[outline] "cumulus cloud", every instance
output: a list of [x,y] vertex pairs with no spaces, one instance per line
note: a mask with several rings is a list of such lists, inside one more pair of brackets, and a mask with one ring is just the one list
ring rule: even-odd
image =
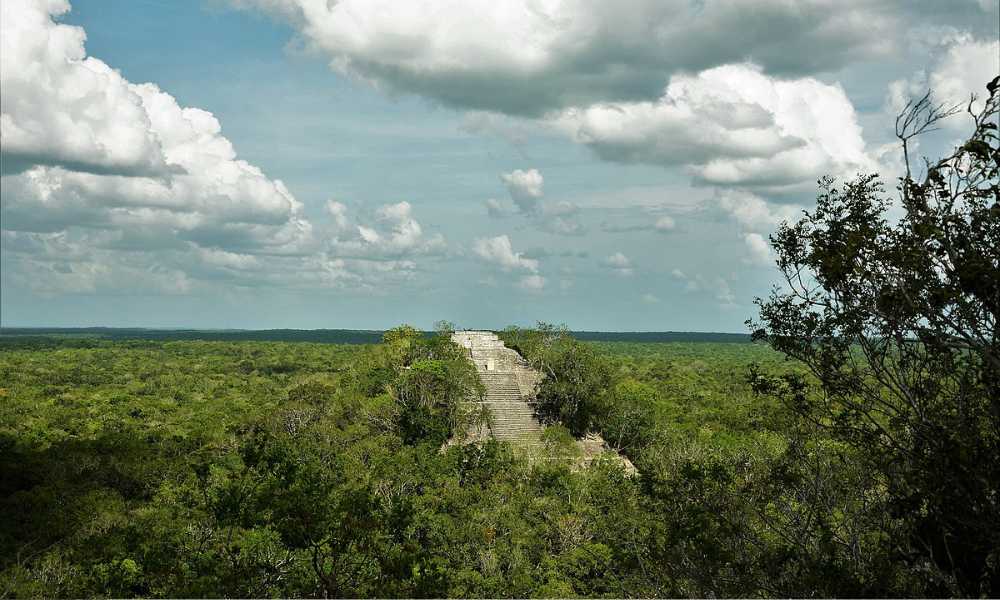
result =
[[181,294],[217,290],[217,286],[244,288],[275,286],[287,289],[307,289],[349,286],[353,289],[372,289],[382,282],[404,277],[408,270],[402,265],[397,265],[398,272],[378,273],[364,265],[315,253],[305,256],[250,254],[203,247],[174,238],[163,244],[149,244],[145,237],[138,247],[124,231],[75,228],[65,231],[47,233],[2,231],[3,276],[6,282],[42,295],[77,294]]
[[774,266],[774,256],[766,237],[785,222],[794,222],[801,216],[802,206],[790,204],[774,203],[752,193],[740,190],[725,189],[718,190],[714,197],[705,203],[702,208],[707,214],[734,221],[740,228],[740,237],[746,246],[746,254],[742,259],[744,263],[756,266]]
[[335,231],[344,231],[349,227],[349,223],[347,215],[347,207],[342,203],[331,199],[326,203],[325,207],[328,214],[332,220]]
[[743,235],[743,238],[747,248],[748,254],[745,260],[748,264],[759,266],[770,266],[774,264],[774,260],[769,243],[761,234],[755,233],[748,233]]
[[549,119],[550,125],[592,149],[598,156],[611,161],[685,167],[697,181],[710,184],[778,190],[795,184],[812,183],[823,174],[849,172],[870,164],[852,103],[838,85],[830,85],[811,78],[783,80],[768,76],[752,64],[724,65],[693,75],[674,75],[660,100],[630,103],[601,104],[568,109]]
[[[972,109],[977,112],[982,106],[982,100],[987,94],[984,85],[1000,72],[1000,42],[995,39],[978,39],[966,31],[959,31],[949,28],[947,32],[938,36],[936,44],[927,50],[930,57],[929,69],[921,69],[908,78],[894,80],[889,84],[885,110],[889,117],[900,113],[909,100],[919,98],[930,89],[933,102],[951,106],[959,105],[964,111],[973,94],[978,98]],[[944,126],[960,130],[968,128],[968,120],[957,116],[943,121]]]
[[280,253],[301,251],[311,232],[311,224],[301,216],[302,206],[280,181],[267,178],[260,169],[239,159],[216,119],[204,110],[180,107],[174,98],[153,84],[130,84],[101,61],[85,55],[83,30],[53,22],[53,17],[69,10],[66,2],[35,3],[16,0],[3,3],[3,136],[3,151],[20,172],[2,178],[4,229],[17,231],[56,232],[72,227],[165,230],[196,245],[248,252]]
[[148,235],[153,243],[168,235],[201,245],[253,252],[299,252],[308,241],[312,226],[301,215],[301,205],[279,180],[268,179],[258,168],[238,159],[213,115],[196,108],[180,107],[175,99],[152,84],[132,84],[101,60],[86,56],[83,29],[57,23],[52,19],[70,10],[67,1],[31,2],[12,0],[2,4],[3,31],[0,76],[4,99],[2,112],[3,194],[3,223],[6,230],[53,233],[73,227],[127,229],[131,237]]
[[[0,76],[3,92],[1,128],[4,172],[0,182],[4,279],[41,293],[186,293],[200,286],[224,282],[242,286],[321,287],[348,285],[356,289],[410,276],[416,269],[412,256],[439,252],[445,243],[440,236],[426,236],[407,203],[385,205],[366,226],[350,224],[344,204],[331,200],[325,207],[331,222],[320,235],[303,213],[303,206],[280,180],[268,178],[261,169],[240,159],[211,112],[183,106],[153,83],[132,84],[101,60],[86,55],[84,30],[54,20],[70,9],[66,1],[5,0],[0,6]],[[342,256],[339,241],[352,236],[357,256]]]
[[540,291],[546,286],[546,278],[536,274],[534,275],[528,275],[521,278],[518,283],[518,287],[527,291],[536,292]]
[[544,178],[537,169],[517,170],[500,174],[500,179],[505,184],[514,207],[509,207],[495,199],[486,200],[487,214],[492,218],[504,218],[516,215],[523,216],[539,230],[559,235],[573,236],[583,234],[585,229],[578,219],[580,208],[575,203],[564,200],[554,202],[544,202]]
[[487,213],[490,218],[499,219],[505,218],[511,216],[514,211],[506,207],[498,200],[494,198],[486,199],[485,205],[487,209]]
[[329,242],[331,252],[336,256],[377,260],[442,254],[448,246],[442,234],[426,235],[420,223],[414,218],[412,206],[409,202],[403,201],[398,203],[382,205],[375,210],[373,219],[363,224],[359,222],[351,223],[346,214],[346,208],[341,205],[332,215],[337,226],[337,233]]
[[[483,261],[496,267],[503,272],[515,272],[519,271],[527,273],[517,278],[516,287],[529,292],[537,293],[544,289],[547,279],[539,274],[539,260],[532,258],[528,258],[523,252],[515,252],[507,234],[491,238],[481,238],[474,241],[473,248],[473,253]],[[491,276],[484,281],[493,286],[498,285],[495,278]]]
[[537,169],[522,170],[517,169],[511,172],[501,174],[500,178],[507,188],[511,198],[520,212],[529,215],[538,214],[540,200],[543,195],[544,178]]
[[486,262],[500,267],[504,271],[521,270],[537,273],[539,266],[538,260],[525,257],[523,253],[513,251],[509,237],[506,234],[491,238],[481,238],[474,241],[473,250],[476,255]]
[[642,294],[640,298],[643,303],[648,304],[657,304],[661,302],[661,299],[655,295],[650,293]]
[[608,233],[624,233],[644,231],[651,231],[664,234],[676,231],[676,222],[670,215],[663,215],[651,223],[646,222],[640,223],[625,224],[605,222],[601,224],[601,231]]
[[102,61],[86,56],[84,48],[85,33],[82,28],[55,23],[51,18],[68,12],[69,2],[54,0],[40,2],[9,0],[0,5],[0,19],[3,23],[3,36],[0,40],[0,81],[4,96],[0,125],[4,174],[16,173],[36,165],[59,166],[96,173],[135,175],[161,175],[180,168],[176,163],[168,167],[161,142],[138,90]]
[[585,231],[583,225],[573,218],[561,217],[558,216],[545,219],[538,222],[538,227],[544,231],[558,235],[573,236],[582,235]]
[[693,3],[686,0],[630,0],[613,4],[588,0],[513,0],[508,2],[429,0],[398,2],[394,0],[232,0],[237,6],[254,6],[285,17],[297,30],[308,47],[328,58],[331,69],[389,90],[415,93],[458,108],[537,116],[551,110],[606,101],[648,100],[656,97],[670,75],[751,59],[773,73],[796,75],[837,69],[848,63],[892,53],[899,23],[893,6],[863,1],[808,0],[793,3],[782,0],[762,0],[752,3]]
[[602,265],[610,269],[620,276],[631,276],[634,272],[634,270],[630,259],[621,252],[615,252],[607,257],[602,261]]
[[[941,102],[966,104],[974,93],[978,98],[976,110],[982,106],[982,99],[986,97],[985,84],[1000,72],[1000,41],[994,40],[990,41],[976,40],[970,37],[961,40],[949,47],[930,73],[929,84],[936,98]],[[968,126],[967,122],[959,123],[963,128]],[[959,119],[953,119],[952,123],[957,123]]]
[[727,280],[720,276],[711,277],[700,274],[691,276],[679,269],[672,269],[671,276],[676,280],[684,284],[683,292],[695,294],[702,293],[712,296],[722,308],[731,308],[736,306],[736,298]]
[[745,233],[772,233],[782,222],[795,222],[801,215],[803,207],[796,204],[779,203],[771,202],[756,194],[742,190],[725,189],[717,191],[715,195],[704,204],[704,209],[711,213],[717,213],[734,220]]
[[[120,294],[147,294],[168,295],[188,293],[196,284],[187,272],[168,262],[150,262],[143,253],[120,252],[113,249],[112,236],[105,233],[103,240],[93,240],[91,232],[67,232],[39,233],[4,231],[0,235],[0,256],[3,260],[3,276],[12,284],[41,296],[51,296],[61,294],[91,294],[101,292]],[[171,255],[179,252],[172,250],[165,253]],[[182,247],[181,253],[188,250]]]

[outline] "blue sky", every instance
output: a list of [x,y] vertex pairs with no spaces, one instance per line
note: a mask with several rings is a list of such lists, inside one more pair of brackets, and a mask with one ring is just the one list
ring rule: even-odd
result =
[[[941,101],[964,98],[1000,69],[996,39],[997,3],[958,0],[945,12],[935,3],[805,3],[786,15],[787,4],[761,0],[752,15],[711,3],[634,2],[635,23],[592,2],[576,1],[500,5],[444,2],[324,4],[305,0],[181,2],[77,0],[71,4],[17,0],[4,4],[2,325],[87,325],[189,327],[382,328],[405,322],[425,327],[442,318],[466,327],[495,327],[546,320],[579,329],[743,331],[754,300],[777,281],[765,240],[780,221],[811,205],[817,175],[877,170],[890,178],[899,173],[889,117],[902,99],[933,84]],[[921,148],[931,154],[961,137],[960,121]]]

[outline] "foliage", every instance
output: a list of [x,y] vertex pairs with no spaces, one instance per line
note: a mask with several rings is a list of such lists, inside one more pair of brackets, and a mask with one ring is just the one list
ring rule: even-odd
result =
[[651,435],[654,429],[656,402],[656,391],[653,386],[633,379],[625,379],[616,384],[612,390],[602,398],[603,402],[599,412],[600,416],[598,420],[599,427],[607,442],[617,451],[635,450],[643,448],[651,442]]
[[[465,402],[485,393],[473,367],[449,337],[454,325],[441,322],[434,336],[401,325],[369,345],[0,336],[0,597],[218,597],[413,597],[914,596],[993,592],[995,520],[996,380],[983,354],[968,339],[944,336],[926,308],[939,301],[964,320],[975,318],[976,299],[996,292],[980,275],[997,264],[975,258],[990,251],[991,211],[932,239],[949,240],[964,266],[954,274],[928,267],[907,237],[879,220],[875,180],[862,180],[843,192],[831,188],[800,233],[807,242],[798,256],[789,233],[782,257],[812,261],[813,271],[849,282],[832,299],[850,310],[812,313],[777,295],[764,311],[772,348],[728,337],[705,343],[583,342],[561,328],[507,329],[501,337],[547,375],[538,394],[546,428],[543,460],[530,460],[504,443],[445,444],[464,430]],[[600,458],[578,470],[575,437],[595,430],[636,464],[640,474],[630,477],[618,462]],[[905,221],[912,232],[928,230],[920,194],[939,195],[939,184],[917,188],[908,182],[904,196],[920,217]],[[923,266],[924,289],[914,277],[892,279],[895,256]],[[912,327],[900,340],[892,328],[860,340],[887,313]],[[896,286],[925,304],[890,298],[868,310],[861,301]],[[974,164],[982,145],[972,144],[955,164]],[[846,314],[864,316],[864,329],[851,330]],[[903,382],[918,402],[899,402]],[[837,261],[854,251],[865,263]],[[868,357],[869,341],[887,350]],[[982,518],[977,532],[967,529],[971,518]]]
[[534,367],[545,375],[537,393],[537,411],[542,421],[563,423],[575,436],[582,436],[592,428],[603,395],[610,386],[611,374],[608,362],[601,357],[592,346],[574,339],[565,327],[560,328],[539,322],[537,329],[529,330],[512,327],[502,332],[501,337],[508,346],[520,352]]
[[[609,386],[598,395],[653,406],[649,429],[638,432],[650,444],[625,450],[665,484],[627,477],[615,463],[596,460],[588,470],[574,472],[560,459],[530,464],[503,443],[441,448],[450,407],[466,393],[483,393],[458,384],[472,372],[462,353],[443,337],[428,338],[399,327],[381,345],[359,346],[266,343],[63,340],[0,346],[0,592],[4,596],[558,596],[726,595],[767,593],[758,569],[749,571],[737,582],[711,578],[721,567],[708,571],[705,556],[741,556],[721,531],[753,532],[749,520],[724,529],[717,507],[736,502],[737,480],[728,476],[713,487],[695,483],[711,470],[707,454],[688,455],[688,444],[716,448],[710,460],[734,473],[741,455],[769,439],[743,420],[755,399],[746,383],[731,377],[766,350],[752,345],[603,344],[571,349],[597,363]],[[546,439],[554,458],[575,452],[568,429],[551,426]],[[596,405],[595,423],[613,422],[613,418]],[[758,455],[764,473],[773,449]],[[670,421],[683,413],[688,422]]]
[[[980,113],[971,113],[975,132],[949,156],[928,164],[922,181],[913,178],[909,165],[899,187],[903,217],[892,223],[887,215],[892,206],[877,175],[863,175],[839,188],[831,178],[824,179],[816,208],[796,224],[783,226],[772,239],[787,286],[759,303],[761,323],[755,336],[809,367],[813,381],[794,374],[775,378],[758,371],[753,374],[755,389],[778,398],[840,444],[853,465],[879,475],[857,493],[869,494],[877,512],[893,517],[871,525],[897,561],[905,562],[931,595],[996,595],[1000,590],[1000,410],[1000,149],[996,121],[1000,102],[1000,77],[988,84],[989,94]],[[904,145],[953,111],[931,105],[926,97],[910,105],[897,122],[897,134]]]

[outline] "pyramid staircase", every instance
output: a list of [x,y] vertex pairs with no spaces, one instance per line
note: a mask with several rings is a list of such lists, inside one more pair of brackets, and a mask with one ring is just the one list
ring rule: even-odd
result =
[[[467,350],[467,356],[474,364],[487,393],[482,400],[470,400],[469,404],[477,408],[487,407],[489,414],[484,425],[470,425],[461,442],[453,439],[449,443],[477,443],[490,438],[509,442],[527,453],[531,460],[568,460],[562,456],[551,456],[545,449],[541,439],[544,429],[535,414],[535,396],[543,375],[534,369],[515,351],[506,347],[495,333],[483,331],[460,331],[453,334],[453,341]],[[598,434],[591,434],[576,443],[577,458],[571,459],[580,467],[584,467],[597,457],[605,454],[609,448]],[[636,473],[635,468],[627,459],[613,454],[622,461],[628,473]]]
[[488,428],[491,436],[499,440],[528,442],[539,442],[543,428],[535,415],[534,403],[527,400],[521,391],[516,380],[512,373],[481,372],[480,377],[486,389],[486,395],[483,404],[490,409],[491,417]]
[[534,446],[540,444],[544,428],[536,417],[533,399],[536,385],[540,377],[517,352],[506,347],[493,332],[463,331],[453,334],[453,341],[467,350],[469,358],[475,366],[487,393],[482,401],[476,401],[476,406],[490,409],[485,426],[472,425],[466,435],[467,441],[477,442],[491,437],[498,440],[514,442],[520,446]]

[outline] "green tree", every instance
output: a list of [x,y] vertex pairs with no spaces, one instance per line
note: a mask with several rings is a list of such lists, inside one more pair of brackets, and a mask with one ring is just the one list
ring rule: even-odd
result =
[[617,450],[632,455],[652,441],[655,419],[656,391],[651,385],[632,379],[622,380],[606,395],[597,420],[597,424],[606,442]]
[[519,352],[537,369],[544,375],[536,396],[536,410],[543,421],[563,423],[575,436],[582,436],[594,427],[601,407],[602,397],[612,385],[612,370],[609,360],[597,351],[593,345],[583,343],[573,338],[565,326],[558,327],[540,322],[535,330],[511,327],[502,332],[501,336],[505,343]]
[[[928,574],[927,589],[931,594],[1000,595],[1000,404],[1000,156],[996,125],[1000,77],[988,84],[988,96],[977,113],[968,104],[975,131],[968,140],[943,159],[927,163],[925,176],[917,180],[908,165],[899,187],[903,218],[889,220],[890,201],[877,175],[863,175],[839,188],[832,178],[823,178],[816,208],[795,224],[782,226],[772,239],[787,288],[775,289],[767,300],[758,299],[760,318],[754,336],[808,366],[818,385],[793,375],[772,379],[755,370],[750,376],[757,391],[780,396],[801,415],[856,451],[854,455],[882,478],[870,491],[906,533],[887,540],[896,556],[913,567],[913,574]],[[909,142],[955,111],[931,104],[927,96],[909,105],[897,121],[897,132],[909,162]]]
[[403,373],[394,386],[395,397],[400,405],[400,430],[403,438],[408,444],[426,440],[438,445],[446,441],[458,425],[460,403],[475,396],[480,384],[477,375],[469,362],[464,360],[417,360]]

